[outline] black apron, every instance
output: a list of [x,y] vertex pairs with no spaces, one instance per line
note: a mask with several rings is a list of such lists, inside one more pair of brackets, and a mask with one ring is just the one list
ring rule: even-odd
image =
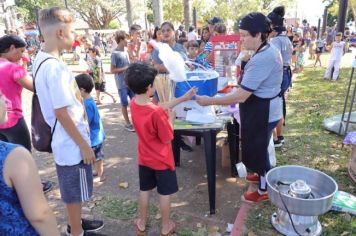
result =
[[[268,136],[269,113],[270,105],[270,101],[276,97],[281,95],[279,94],[271,98],[261,98],[253,94],[251,94],[249,98],[243,103],[239,104],[241,124],[241,135],[242,157],[242,161],[248,169],[260,175],[265,175],[267,168],[267,164],[269,161],[267,152],[269,143]],[[261,48],[267,44],[263,44],[257,51],[255,55],[259,52]],[[243,81],[243,76],[242,74],[241,81]]]

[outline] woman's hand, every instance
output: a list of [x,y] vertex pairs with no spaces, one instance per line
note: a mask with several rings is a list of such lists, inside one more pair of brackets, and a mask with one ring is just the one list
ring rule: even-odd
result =
[[196,95],[196,101],[199,105],[203,106],[212,105],[213,103],[213,98],[208,96],[200,96]]

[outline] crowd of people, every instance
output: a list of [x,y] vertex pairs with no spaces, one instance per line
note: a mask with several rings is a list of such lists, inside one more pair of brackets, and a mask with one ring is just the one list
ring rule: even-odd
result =
[[[137,149],[139,172],[139,216],[134,222],[137,235],[145,235],[150,191],[157,188],[162,219],[161,235],[173,235],[177,225],[170,219],[170,196],[179,190],[171,144],[173,138],[179,138],[182,150],[194,151],[181,137],[174,137],[172,122],[176,117],[171,108],[194,97],[200,106],[240,104],[242,161],[253,173],[245,178],[251,182],[258,183],[258,190],[244,193],[243,200],[255,203],[268,200],[267,187],[265,175],[272,167],[267,151],[271,138],[277,148],[285,143],[283,132],[286,116],[286,95],[292,83],[292,72],[302,72],[307,55],[321,65],[320,55],[326,50],[331,51],[331,57],[324,78],[329,79],[333,67],[332,81],[338,78],[341,58],[346,49],[342,33],[336,33],[331,43],[327,34],[317,37],[316,29],[303,20],[303,27],[286,27],[284,17],[285,7],[277,7],[266,16],[256,11],[243,17],[238,25],[243,56],[237,90],[224,97],[198,96],[194,87],[181,97],[172,99],[167,69],[159,56],[159,51],[143,39],[141,25],[131,25],[129,32],[119,30],[108,37],[96,32],[93,36],[87,30],[84,35],[78,36],[73,27],[74,17],[66,10],[53,7],[39,11],[39,24],[41,31],[41,43],[32,62],[33,79],[28,75],[23,58],[27,46],[34,47],[34,42],[26,42],[17,35],[7,35],[0,38],[0,69],[2,76],[0,83],[0,182],[0,232],[10,235],[30,234],[35,235],[59,235],[55,218],[45,199],[44,192],[48,191],[45,181],[42,185],[31,154],[31,137],[22,113],[21,93],[24,88],[37,94],[44,120],[51,127],[51,145],[57,173],[59,189],[67,212],[67,235],[85,235],[89,232],[101,229],[104,225],[102,220],[81,219],[82,203],[89,200],[93,191],[93,175],[102,183],[106,179],[103,168],[105,133],[97,105],[101,105],[101,93],[108,95],[115,104],[116,98],[105,90],[105,73],[100,53],[111,54],[110,73],[114,74],[126,130],[136,133],[139,141]],[[227,35],[227,29],[221,17],[214,17],[208,20],[199,37],[192,25],[187,34],[181,26],[176,30],[172,22],[165,22],[154,29],[149,39],[167,44],[186,61],[189,60],[213,70],[213,44],[209,39],[211,35]],[[83,49],[87,66],[84,72],[74,76],[67,64],[61,59],[64,51],[73,52],[73,61],[80,61]],[[95,89],[95,99],[90,95]]]

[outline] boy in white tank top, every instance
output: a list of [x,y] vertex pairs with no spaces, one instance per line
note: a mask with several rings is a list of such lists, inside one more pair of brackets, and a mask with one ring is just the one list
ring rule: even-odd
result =
[[327,67],[324,78],[326,80],[330,79],[332,68],[334,68],[334,71],[332,76],[332,80],[334,81],[338,79],[340,67],[341,60],[343,55],[344,55],[345,50],[345,42],[341,41],[342,37],[342,33],[340,32],[338,33],[337,33],[335,37],[335,41],[332,43],[332,47],[328,66]]

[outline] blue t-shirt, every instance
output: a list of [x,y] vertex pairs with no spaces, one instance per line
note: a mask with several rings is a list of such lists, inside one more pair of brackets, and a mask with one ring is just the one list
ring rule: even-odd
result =
[[[116,49],[112,52],[111,57],[111,65],[117,68],[121,68],[125,67],[129,65],[129,59],[128,54],[126,51],[118,49]],[[115,78],[118,89],[122,89],[127,88],[127,86],[124,80],[125,76],[126,73],[124,72],[120,73],[115,73]]]
[[[178,52],[182,57],[185,61],[188,60],[188,59],[185,48],[180,44],[176,43],[171,47],[173,49],[171,50]],[[158,55],[158,50],[154,49],[152,53],[152,59],[154,64],[163,64],[163,63],[160,59]]]
[[90,134],[91,146],[93,147],[103,143],[103,142],[105,138],[105,134],[100,116],[97,107],[93,98],[89,98],[84,100],[84,103],[88,119],[89,126],[90,130]]
[[268,44],[263,48],[249,60],[244,69],[244,73],[242,83],[241,81],[241,86],[244,90],[252,92],[256,96],[262,98],[274,98],[270,101],[269,122],[273,122],[278,120],[282,118],[282,101],[281,97],[277,96],[281,92],[281,87],[283,71],[283,66],[282,59],[281,55],[277,49]]
[[287,36],[285,35],[280,35],[271,39],[270,43],[272,45],[277,48],[277,49],[281,54],[283,61],[283,65],[285,66],[289,66],[291,63],[292,54],[293,50],[293,46],[291,42]]
[[17,194],[15,189],[8,186],[5,182],[3,175],[4,165],[7,158],[10,152],[20,145],[16,145],[0,141],[0,198],[0,235],[17,235],[34,236],[39,235],[30,223],[26,217],[23,211]]

